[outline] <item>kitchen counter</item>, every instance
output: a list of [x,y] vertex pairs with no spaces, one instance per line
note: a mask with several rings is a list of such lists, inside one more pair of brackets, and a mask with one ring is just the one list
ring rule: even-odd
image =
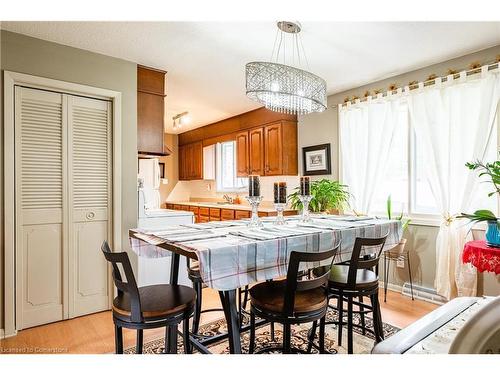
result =
[[[173,205],[177,205],[198,207],[202,207],[223,209],[236,210],[247,211],[251,211],[251,207],[249,205],[237,204],[220,204],[208,202],[200,202],[180,201],[182,202],[176,201],[167,201],[166,204]],[[266,213],[276,213],[275,207],[259,207],[258,211]],[[295,210],[288,208],[284,211],[295,211]]]

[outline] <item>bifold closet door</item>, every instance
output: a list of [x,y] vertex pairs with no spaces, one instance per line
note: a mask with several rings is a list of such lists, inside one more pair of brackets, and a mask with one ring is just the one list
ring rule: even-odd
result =
[[67,318],[67,269],[65,265],[67,261],[67,244],[64,203],[68,199],[63,186],[67,185],[65,178],[65,157],[66,119],[64,115],[65,98],[60,94],[39,90],[15,87],[15,144],[16,208],[16,306],[17,328],[26,328]]
[[69,286],[69,318],[107,309],[109,308],[108,266],[100,249],[102,242],[110,237],[111,229],[109,217],[111,210],[110,204],[111,200],[111,102],[74,96],[69,96],[68,101],[68,123],[71,124],[69,132],[69,180],[70,192],[69,197],[70,207]]
[[112,238],[110,214],[111,210],[111,103],[103,100],[93,99],[22,87],[15,87],[15,155],[16,197],[16,328],[21,329],[108,309],[109,305],[108,269],[100,248],[102,241]]

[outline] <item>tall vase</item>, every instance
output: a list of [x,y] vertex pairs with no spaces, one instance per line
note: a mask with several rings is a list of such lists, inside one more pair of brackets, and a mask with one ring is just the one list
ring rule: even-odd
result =
[[500,247],[500,231],[498,226],[498,222],[495,220],[492,220],[488,221],[488,227],[486,233],[486,241],[489,246],[498,247]]

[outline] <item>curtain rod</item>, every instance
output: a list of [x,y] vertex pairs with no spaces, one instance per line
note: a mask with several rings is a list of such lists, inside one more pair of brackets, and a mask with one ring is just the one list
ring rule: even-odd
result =
[[[486,64],[482,66],[470,69],[465,71],[466,76],[470,76],[481,72],[484,66],[486,66],[488,71],[496,69],[500,69],[500,60],[492,63]],[[437,82],[435,81],[441,80],[441,83],[448,81],[448,77],[452,75],[454,80],[460,78],[462,72],[458,72],[444,76],[438,77],[428,80],[422,82],[424,87],[432,86]],[[393,94],[397,93],[399,89],[389,90],[383,93],[382,93],[381,97],[387,97],[389,92]],[[406,86],[410,91],[419,88],[420,84],[416,83],[411,85]],[[340,106],[346,105],[346,102],[332,105],[331,108],[337,108]],[[367,97],[362,98],[358,98],[359,102],[363,102],[367,101]],[[377,97],[377,95],[374,96]]]

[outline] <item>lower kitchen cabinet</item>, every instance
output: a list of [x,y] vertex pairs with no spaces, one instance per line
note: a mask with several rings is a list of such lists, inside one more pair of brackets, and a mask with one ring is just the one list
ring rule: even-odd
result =
[[[251,217],[251,210],[239,210],[224,208],[205,207],[180,204],[167,203],[165,208],[177,210],[190,211],[194,213],[195,222],[201,222],[217,221],[246,219]],[[276,212],[262,211],[258,212],[259,217],[276,216]],[[284,213],[285,216],[294,215],[298,214],[296,210],[285,210]]]

